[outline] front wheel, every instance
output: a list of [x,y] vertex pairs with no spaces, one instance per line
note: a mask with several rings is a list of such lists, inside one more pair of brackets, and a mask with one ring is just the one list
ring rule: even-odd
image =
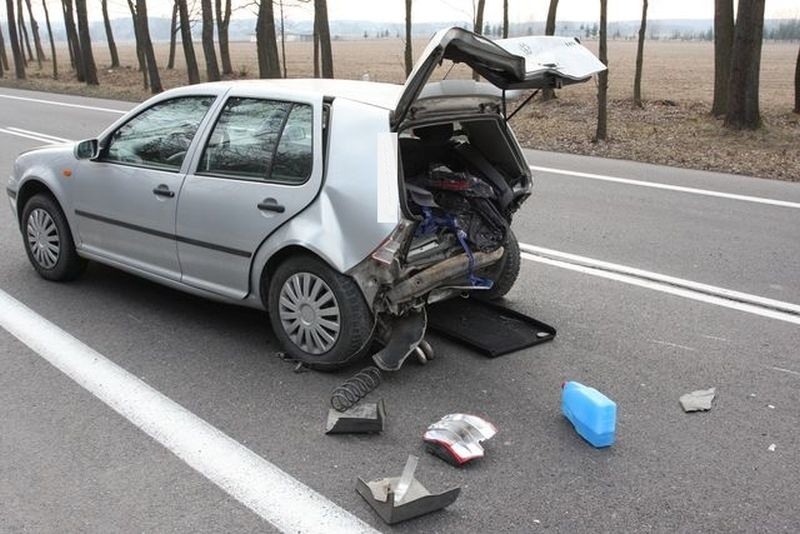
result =
[[289,258],[277,268],[270,280],[267,306],[273,331],[289,356],[314,368],[329,369],[342,366],[365,355],[371,344],[373,317],[357,284],[350,278],[335,271],[319,259],[306,255]]
[[493,281],[492,289],[472,291],[472,295],[479,299],[488,300],[495,300],[503,297],[509,292],[515,283],[519,275],[521,259],[519,245],[516,237],[513,232],[509,229],[507,233],[504,254],[498,262],[490,266],[481,274]]
[[50,281],[66,281],[75,279],[85,270],[86,261],[77,254],[72,236],[66,218],[56,200],[48,194],[36,194],[28,200],[24,207],[22,215],[22,230],[25,249],[31,263],[40,276]]

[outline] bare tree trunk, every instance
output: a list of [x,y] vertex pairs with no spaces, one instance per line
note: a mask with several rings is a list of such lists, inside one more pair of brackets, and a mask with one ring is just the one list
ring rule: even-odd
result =
[[407,78],[409,76],[413,68],[412,34],[412,0],[405,0],[406,13],[405,22],[405,57],[404,55],[405,63],[405,72]]
[[[608,69],[598,74],[598,111],[597,128],[595,137],[595,141],[603,140],[607,140],[607,102],[608,80]],[[599,59],[603,64],[608,65],[607,50],[607,0],[600,0],[601,10],[599,32]]]
[[131,15],[135,39],[137,60],[139,72],[142,72],[143,88],[147,89],[149,85],[148,74],[146,60],[144,53],[143,41],[136,8],[132,0],[127,0],[127,4]]
[[799,50],[796,64],[795,77],[795,98],[794,113],[800,113],[800,50]]
[[648,6],[648,0],[643,0],[642,17],[638,36],[638,40],[636,62],[636,68],[635,72],[633,96],[634,104],[637,107],[642,108],[641,84],[643,67],[643,63],[644,45],[646,33],[647,12]]
[[72,64],[75,69],[78,82],[85,82],[85,72],[80,43],[76,29],[73,11],[73,4],[72,0],[62,0],[62,5],[65,24]]
[[503,0],[503,26],[502,37],[503,39],[508,38],[509,32],[509,27],[508,4],[508,0]]
[[2,26],[0,24],[0,62],[5,70],[10,70],[8,58],[7,54],[2,30]]
[[229,26],[231,15],[231,0],[225,0],[225,8],[223,13],[222,4],[222,0],[215,0],[217,24],[217,29],[220,52],[220,58],[222,66],[222,73],[229,76],[233,71],[229,47]]
[[192,40],[191,27],[186,0],[175,0],[178,5],[181,37],[187,68],[188,79],[190,84],[194,84],[199,83],[200,79],[198,66]]
[[25,0],[31,25],[31,30],[34,40],[34,44],[36,52],[36,56],[39,69],[42,69],[42,62],[46,60],[45,54],[41,42],[39,31],[39,26],[33,15],[31,3],[31,0]]
[[285,33],[284,3],[283,0],[279,0],[280,15],[281,19],[280,25],[281,43],[281,49],[283,72],[283,77],[287,78],[286,46]]
[[[485,0],[477,0],[477,6],[475,14],[473,31],[479,35],[483,34],[483,22],[484,16]],[[475,71],[473,71],[473,79],[477,81],[479,78],[479,74]]]
[[314,78],[320,78],[320,45],[318,23],[318,19],[315,14],[314,18],[313,39],[313,51],[314,73]]
[[321,66],[321,73],[323,78],[334,78],[332,47],[328,17],[327,4],[326,0],[314,0],[315,16],[318,21],[318,25],[320,44]]
[[211,0],[201,0],[202,22],[202,46],[206,65],[207,81],[216,81],[220,80],[220,74],[214,44],[214,24]]
[[78,30],[81,49],[82,59],[84,66],[86,81],[87,85],[99,85],[95,63],[91,46],[91,38],[89,33],[88,20],[86,5],[86,0],[75,0],[75,6],[78,23]]
[[17,31],[15,19],[13,0],[6,0],[8,29],[10,45],[12,50],[12,56],[14,64],[16,78],[22,80],[26,78],[24,62],[24,54],[20,46]]
[[178,7],[177,3],[173,1],[173,5],[170,29],[170,40],[168,60],[167,69],[169,70],[174,69],[175,64],[177,33],[178,33],[177,20],[177,13]]
[[24,19],[22,0],[17,0],[17,7],[18,11],[17,15],[18,19],[18,24],[20,31],[20,42],[21,46],[24,46],[27,51],[26,63],[25,64],[27,67],[27,62],[33,62],[33,56],[26,25]]
[[150,89],[152,94],[156,94],[163,91],[154,51],[150,35],[147,11],[146,0],[136,0],[136,13],[138,21],[141,40],[144,50],[150,82]]
[[[545,31],[545,35],[553,35],[555,34],[558,0],[550,0],[546,22]],[[556,98],[555,92],[553,88],[547,87],[543,89],[541,97],[542,101],[548,101]]]
[[58,71],[56,50],[53,36],[52,29],[49,17],[49,12],[47,6],[46,0],[42,0],[42,5],[44,10],[46,25],[47,30],[50,44],[52,60],[53,74],[53,78],[56,79],[58,78]]
[[115,68],[120,66],[117,49],[113,35],[112,28],[108,15],[107,0],[101,0],[101,5],[105,31],[111,59],[111,68]]
[[729,87],[727,112],[725,118],[725,126],[734,129],[757,129],[761,124],[759,108],[759,79],[765,4],[765,0],[739,0],[736,25],[734,35],[733,57]]
[[256,29],[257,51],[260,78],[280,78],[281,74],[281,69],[277,46],[275,27],[274,14],[272,0],[260,0],[259,9]]
[[730,77],[734,36],[734,17],[733,0],[715,0],[714,31],[714,52],[715,60],[714,83],[714,91],[712,107],[712,114],[716,116],[723,116],[727,111],[728,84]]

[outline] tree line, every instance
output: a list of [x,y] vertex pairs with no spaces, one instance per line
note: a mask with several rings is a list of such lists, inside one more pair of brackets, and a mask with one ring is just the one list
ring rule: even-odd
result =
[[[215,81],[233,73],[229,44],[228,30],[233,9],[231,0],[209,0],[200,0],[200,14],[202,23],[201,40],[207,81]],[[99,85],[89,29],[86,0],[60,0],[70,63],[78,81],[91,85]],[[30,0],[26,0],[28,24],[22,9],[22,0],[6,0],[9,40],[15,77],[22,80],[26,78],[26,69],[33,56],[28,29],[30,25],[39,69],[47,59],[42,48],[38,23],[34,16]],[[286,77],[284,38],[282,38],[283,69],[279,52],[275,16],[275,5],[282,11],[284,1],[253,0],[246,5],[258,9],[255,32],[259,78]],[[146,0],[126,0],[133,26],[139,70],[142,74],[143,86],[155,94],[162,91],[159,69],[150,34]],[[188,84],[200,83],[200,72],[192,34],[193,13],[187,0],[173,0],[170,43],[167,69],[174,68],[178,35],[180,39],[187,68]],[[303,3],[313,3],[314,21],[314,76],[333,78],[333,59],[326,0],[296,0]],[[112,68],[121,66],[108,12],[107,0],[100,0],[101,9]],[[41,0],[45,15],[52,61],[53,78],[59,78],[57,56],[50,22],[47,0]],[[0,28],[0,78],[10,67],[5,46],[5,39]],[[215,47],[215,28],[219,57]],[[284,19],[281,12],[281,27]]]
[[[740,0],[735,14],[732,0],[714,0],[714,91],[711,113],[724,118],[725,126],[735,129],[755,129],[761,124],[758,100],[761,45],[764,38],[764,16],[765,0]],[[249,6],[257,8],[255,35],[259,78],[275,78],[287,76],[283,9],[285,0],[250,0]],[[206,80],[215,81],[233,73],[230,53],[228,31],[233,8],[230,0],[200,0],[201,36]],[[48,60],[42,44],[39,25],[33,14],[32,1],[18,0],[5,0],[8,24],[8,37],[16,79],[25,79],[27,66],[35,60],[39,68]],[[99,84],[90,35],[86,0],[59,0],[66,35],[70,66],[79,81],[91,85]],[[139,70],[142,74],[142,84],[154,94],[163,90],[156,57],[150,35],[146,0],[126,0],[133,25]],[[200,71],[192,37],[193,14],[186,0],[173,0],[170,43],[167,69],[174,68],[178,34],[187,68],[187,80],[189,84],[200,83]],[[330,27],[328,19],[327,0],[294,0],[313,4],[313,76],[329,78],[334,77]],[[503,24],[493,26],[484,22],[485,0],[472,0],[473,31],[507,38],[509,33],[508,0],[503,0]],[[633,105],[642,107],[642,76],[646,35],[648,0],[642,0],[642,14],[638,37],[633,92]],[[601,140],[607,137],[607,105],[608,71],[598,75],[598,111],[596,139]],[[413,69],[412,33],[412,0],[405,0],[405,44],[404,59],[406,75]],[[597,27],[600,60],[607,65],[607,0],[599,0],[599,23]],[[119,66],[119,57],[108,14],[107,0],[93,0],[100,2],[112,69]],[[49,39],[53,77],[58,79],[58,64],[47,0],[41,0]],[[800,31],[800,23],[789,21],[773,29],[767,37],[790,38]],[[545,28],[545,35],[555,35],[558,0],[550,0]],[[10,69],[4,36],[0,28],[0,78]],[[800,49],[795,74],[795,94],[794,111],[800,114]],[[546,100],[554,98],[554,90],[547,88],[541,96]],[[275,7],[280,10],[280,29],[276,26]],[[277,35],[281,36],[280,51]]]

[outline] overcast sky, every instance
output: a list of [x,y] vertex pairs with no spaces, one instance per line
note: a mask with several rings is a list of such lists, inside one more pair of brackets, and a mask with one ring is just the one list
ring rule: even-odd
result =
[[[329,19],[367,20],[383,22],[401,22],[404,18],[404,0],[328,0]],[[414,0],[413,19],[428,22],[447,21],[472,21],[472,0]],[[713,0],[650,0],[648,18],[653,19],[713,19]],[[562,20],[587,21],[598,19],[599,2],[590,0],[559,0],[558,18]],[[543,21],[546,17],[549,0],[509,0],[511,22]],[[609,20],[637,20],[640,16],[641,0],[609,0]],[[766,18],[800,18],[800,0],[766,0]],[[309,3],[302,4],[299,0],[285,0],[287,18],[298,20],[312,18],[312,10]],[[171,17],[171,0],[148,0],[148,12],[151,17]],[[487,0],[485,20],[499,23],[502,19],[502,0]],[[109,10],[112,18],[130,16],[125,0],[109,0]],[[100,0],[87,0],[91,19],[101,19]],[[57,0],[47,0],[54,18],[60,19]],[[254,16],[253,8],[235,13],[236,18]],[[233,0],[234,6],[248,4],[250,0]],[[35,10],[41,11],[40,2],[33,2]],[[5,9],[1,9],[2,17],[5,20]]]

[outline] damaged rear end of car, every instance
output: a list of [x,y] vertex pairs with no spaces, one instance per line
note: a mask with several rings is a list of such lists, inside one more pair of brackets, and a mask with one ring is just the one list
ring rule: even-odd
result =
[[[535,37],[492,41],[457,27],[436,33],[406,82],[391,119],[391,131],[378,139],[378,222],[396,224],[391,234],[363,261],[348,273],[357,281],[376,319],[376,339],[384,347],[373,358],[378,366],[386,370],[397,370],[426,333],[426,304],[461,294],[476,294],[486,298],[500,298],[511,288],[519,270],[519,250],[511,228],[512,217],[530,195],[532,179],[527,163],[507,121],[507,100],[510,90],[534,90],[584,81],[605,67],[588,51],[573,39]],[[435,68],[445,60],[468,65],[491,83],[462,80],[429,81]]]

